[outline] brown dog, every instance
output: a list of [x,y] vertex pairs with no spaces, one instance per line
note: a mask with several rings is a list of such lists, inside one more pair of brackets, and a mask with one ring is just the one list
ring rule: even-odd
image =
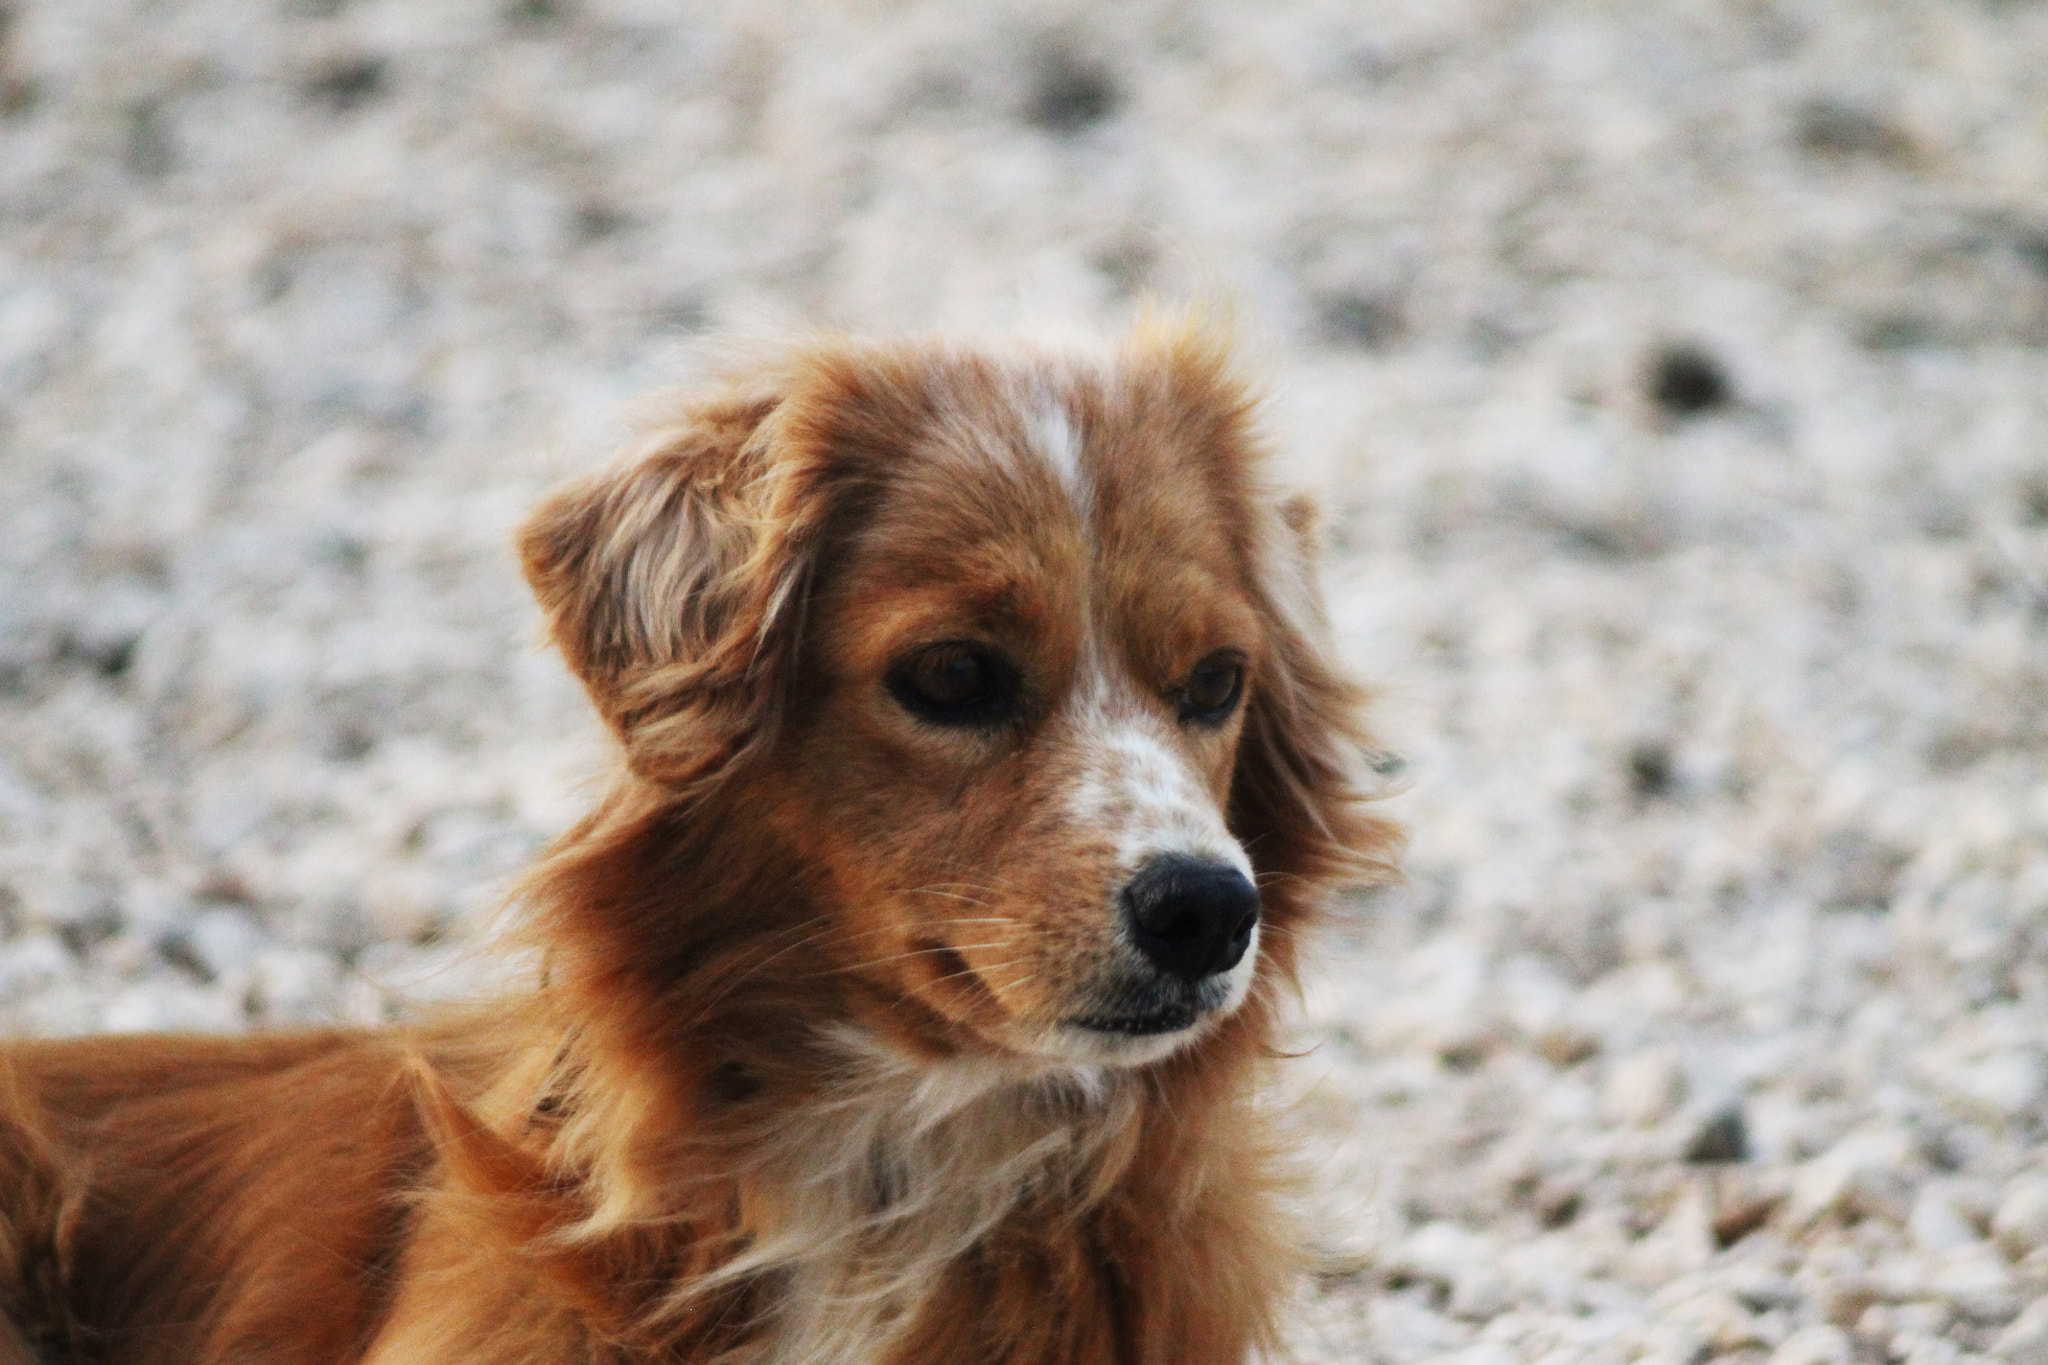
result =
[[527,878],[520,898],[543,977],[530,994],[400,1031],[16,1044],[0,1055],[0,1365],[34,1362],[668,1362],[1222,1365],[1269,1341],[1298,1261],[1278,1205],[1275,1141],[1256,1098],[1304,927],[1330,885],[1386,869],[1395,838],[1346,781],[1358,696],[1325,658],[1300,506],[1275,504],[1258,481],[1247,399],[1211,335],[1159,325],[1100,355],[936,342],[809,344],[672,413],[617,465],[552,496],[521,534],[526,569],[562,652],[617,737],[623,762],[607,794]]

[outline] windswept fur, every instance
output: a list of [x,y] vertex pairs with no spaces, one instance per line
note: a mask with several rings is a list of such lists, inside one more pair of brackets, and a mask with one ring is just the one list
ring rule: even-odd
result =
[[[583,1362],[1222,1363],[1270,1343],[1296,1260],[1277,1194],[1283,1168],[1259,1098],[1280,1007],[1320,899],[1335,883],[1385,874],[1395,841],[1346,777],[1363,746],[1356,691],[1329,663],[1303,505],[1278,501],[1260,482],[1250,403],[1213,334],[1158,324],[1097,355],[935,341],[810,343],[670,408],[618,462],[548,498],[522,531],[519,550],[557,646],[616,737],[621,762],[606,794],[523,881],[521,934],[544,965],[533,992],[402,1031],[229,1040],[130,1039],[17,1045],[0,1055],[0,1361]],[[1157,930],[1134,908],[1155,884],[1188,906],[1242,874],[1257,882],[1257,911],[1194,967],[1147,935],[1222,932],[1194,911]]]

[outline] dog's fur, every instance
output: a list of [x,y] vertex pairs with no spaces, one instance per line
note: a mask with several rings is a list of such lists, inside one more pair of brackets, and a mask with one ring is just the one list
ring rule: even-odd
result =
[[[519,542],[556,643],[619,741],[616,780],[521,886],[522,936],[540,964],[530,994],[401,1030],[11,1044],[0,1056],[0,1362],[416,1362],[1219,1363],[1268,1344],[1298,1262],[1279,1196],[1280,1162],[1258,1092],[1304,929],[1331,885],[1387,871],[1395,837],[1349,782],[1359,696],[1327,661],[1302,509],[1262,487],[1248,399],[1210,331],[1158,323],[1101,352],[940,341],[806,343],[667,413],[620,463],[549,498]],[[1199,855],[1254,874],[1262,897],[1256,940],[1240,964],[1212,978],[1180,1027],[1118,925],[1119,896],[1145,858]],[[965,638],[1015,664],[1013,712],[980,726],[926,723],[891,688],[915,649]],[[1221,648],[1243,664],[1242,701],[1220,720],[1187,721],[1190,669]],[[1129,1032],[1074,1020],[1151,1009]]]

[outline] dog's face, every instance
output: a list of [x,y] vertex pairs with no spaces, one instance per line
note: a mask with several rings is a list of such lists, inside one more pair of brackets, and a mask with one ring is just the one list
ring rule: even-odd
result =
[[1261,879],[1313,882],[1361,841],[1335,761],[1352,698],[1317,659],[1303,617],[1312,613],[1297,536],[1254,487],[1244,399],[1202,344],[1182,342],[1091,360],[927,346],[834,351],[812,357],[765,398],[697,415],[689,434],[544,508],[526,537],[527,564],[564,646],[645,777],[701,792],[711,780],[735,803],[704,818],[761,821],[813,888],[838,976],[866,1023],[925,1050],[992,1052],[1050,1063],[1143,1063],[1171,1053],[1241,1008],[1302,907],[1297,887],[1260,897]]
[[1047,362],[1015,373],[967,365],[929,367],[923,377],[938,419],[905,430],[870,505],[821,572],[797,705],[779,744],[796,789],[786,832],[832,873],[851,935],[853,970],[1009,1049],[1073,1061],[1158,1057],[1243,1001],[1257,967],[1259,928],[1253,866],[1225,818],[1245,710],[1267,657],[1266,631],[1229,532],[1233,515],[1170,427],[1118,389],[1122,376]]

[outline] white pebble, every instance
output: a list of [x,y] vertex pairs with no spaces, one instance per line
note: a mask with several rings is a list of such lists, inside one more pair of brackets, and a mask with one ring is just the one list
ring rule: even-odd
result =
[[1992,1348],[1995,1355],[2010,1365],[2048,1365],[2048,1298],[2038,1298],[2028,1305],[1997,1339]]
[[252,992],[266,1024],[318,1024],[335,1022],[338,1006],[339,966],[330,955],[308,949],[268,948],[257,954],[252,971]]
[[1939,1073],[1938,1081],[1967,1113],[1997,1121],[2008,1121],[2029,1114],[2042,1095],[2045,1081],[2042,1056],[2032,1048],[2007,1048]]
[[1921,1189],[1913,1204],[1907,1228],[1919,1248],[1936,1255],[1944,1255],[1977,1246],[1980,1241],[1976,1229],[1958,1207],[1948,1192],[1938,1185],[1930,1184]]
[[164,978],[135,983],[115,994],[107,1003],[100,1023],[105,1030],[115,1033],[169,1031],[237,1032],[244,1024],[238,1001],[222,992],[209,990]]
[[54,933],[33,932],[0,945],[0,1002],[7,1002],[49,990],[77,973],[77,962]]
[[1750,1312],[1728,1291],[1716,1289],[1694,1295],[1673,1305],[1666,1315],[1668,1319],[1698,1331],[1715,1353],[1722,1354],[1748,1349],[1767,1349],[1775,1344],[1776,1336],[1764,1322]]
[[243,912],[226,908],[206,910],[194,918],[187,933],[187,938],[194,954],[216,978],[247,970],[264,944],[264,934]]
[[1683,1101],[1685,1094],[1685,1076],[1677,1057],[1665,1049],[1647,1049],[1622,1058],[1609,1073],[1602,1095],[1602,1113],[1610,1122],[1640,1127],[1651,1126],[1666,1117]]
[[142,939],[153,941],[187,931],[192,918],[192,903],[172,889],[154,882],[139,882],[127,888],[122,898],[121,918],[132,932]]
[[1772,1354],[1769,1365],[1845,1365],[1853,1356],[1852,1344],[1846,1333],[1835,1327],[1822,1325],[1802,1329],[1787,1337]]
[[1893,1339],[1889,1356],[1903,1365],[1960,1365],[1962,1350],[1957,1344],[1945,1338],[1914,1333],[1902,1333]]
[[2017,1280],[2010,1266],[1989,1246],[1977,1244],[1959,1250],[1946,1257],[1928,1281],[1927,1290],[1953,1303],[1967,1316],[1980,1320],[2000,1320],[2011,1316],[2019,1307]]
[[1992,1220],[1992,1231],[1999,1246],[2016,1259],[2048,1244],[2048,1176],[2038,1172],[2028,1172],[2017,1177],[2008,1184],[1998,1204]]
[[1908,1215],[1906,1178],[1918,1159],[1911,1138],[1892,1129],[1856,1132],[1839,1141],[1825,1153],[1804,1165],[1795,1179],[1790,1200],[1795,1220],[1804,1221],[1838,1209],[1902,1220]]
[[1412,1274],[1444,1284],[1449,1288],[1448,1306],[1455,1317],[1468,1320],[1484,1320],[1505,1311],[1513,1299],[1506,1279],[1499,1268],[1500,1249],[1494,1241],[1447,1221],[1435,1221],[1420,1228],[1404,1242],[1398,1260]]

